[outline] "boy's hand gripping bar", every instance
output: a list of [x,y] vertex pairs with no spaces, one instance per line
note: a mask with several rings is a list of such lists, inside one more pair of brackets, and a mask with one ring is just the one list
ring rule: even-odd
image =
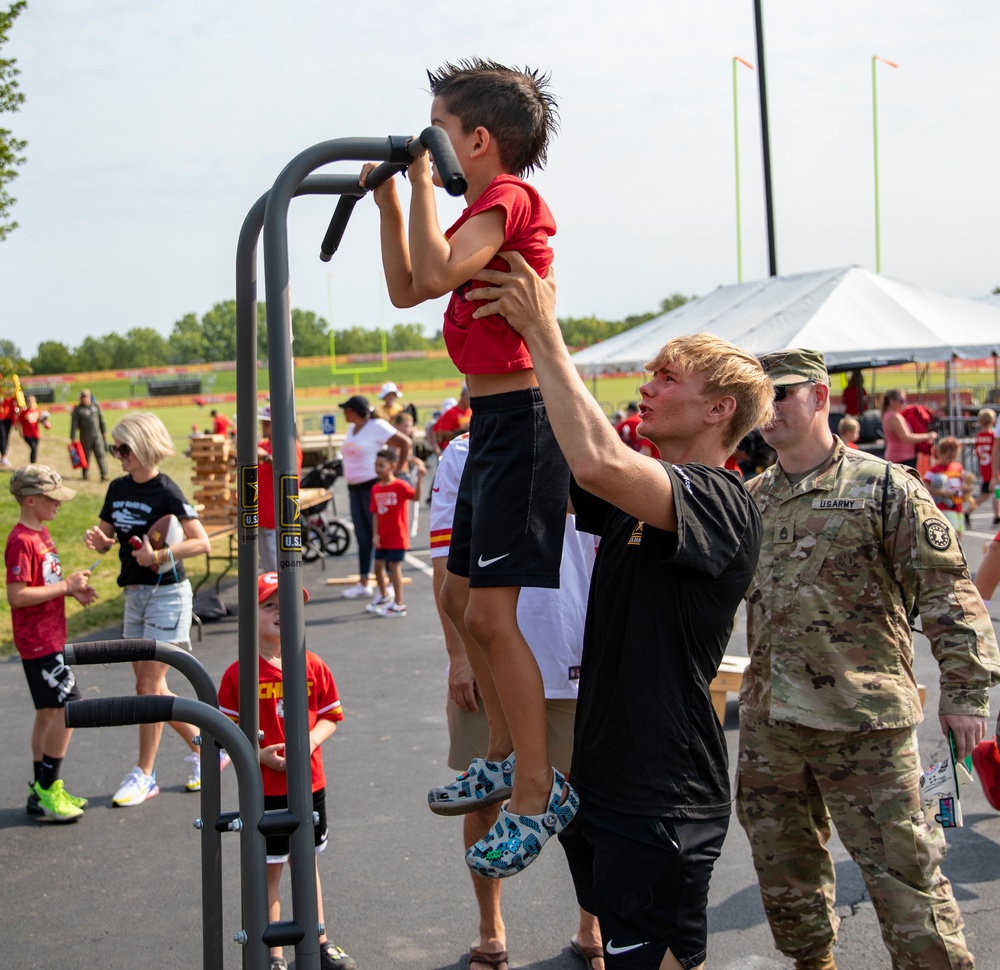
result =
[[439,176],[446,191],[453,196],[463,195],[469,186],[446,133],[441,128],[430,126],[423,130],[418,138],[413,139],[403,136],[390,136],[390,159],[382,163],[369,174],[364,189],[359,186],[359,194],[341,196],[321,245],[320,259],[325,262],[330,260],[339,247],[354,207],[366,191],[373,190],[398,173],[406,170],[412,160],[427,150],[431,152]]

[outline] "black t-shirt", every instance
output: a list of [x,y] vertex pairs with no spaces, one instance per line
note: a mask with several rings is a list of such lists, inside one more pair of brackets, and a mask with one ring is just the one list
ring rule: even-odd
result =
[[111,481],[100,515],[100,520],[112,523],[117,533],[121,568],[118,584],[123,587],[129,585],[167,585],[183,581],[186,577],[183,562],[176,562],[177,579],[170,570],[161,575],[151,568],[140,566],[133,557],[128,541],[131,536],[143,537],[151,525],[164,515],[172,514],[182,520],[198,518],[196,510],[188,503],[178,486],[167,475],[159,474],[146,483],[136,483],[129,474]]
[[715,676],[732,631],[735,613],[751,582],[761,543],[761,517],[737,475],[722,469],[692,464],[680,466],[663,462],[672,482],[679,531],[670,533],[649,526],[571,483],[578,528],[601,536],[588,602],[571,778],[581,797],[600,807],[626,814],[702,819],[726,816],[730,811],[730,787],[726,743],[711,702],[709,686]]

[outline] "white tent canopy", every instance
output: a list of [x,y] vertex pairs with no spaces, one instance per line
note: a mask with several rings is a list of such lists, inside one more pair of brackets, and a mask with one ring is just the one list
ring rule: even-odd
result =
[[822,351],[831,370],[844,370],[912,360],[926,362],[949,360],[953,357],[980,359],[1000,353],[1000,306],[977,300],[951,297],[890,279],[856,266],[721,286],[713,292],[572,355],[575,366],[589,373],[611,368],[640,369],[670,338],[701,332],[716,334],[754,353],[763,354],[790,347],[804,347]]

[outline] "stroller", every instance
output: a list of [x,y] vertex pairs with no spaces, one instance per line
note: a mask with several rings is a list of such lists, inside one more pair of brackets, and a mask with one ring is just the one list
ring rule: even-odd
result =
[[350,543],[350,534],[345,524],[338,518],[332,488],[334,484],[343,474],[343,465],[340,457],[322,462],[311,469],[301,477],[300,488],[319,488],[331,490],[330,496],[319,503],[300,510],[303,537],[302,560],[309,563],[327,555],[340,556],[346,551]]

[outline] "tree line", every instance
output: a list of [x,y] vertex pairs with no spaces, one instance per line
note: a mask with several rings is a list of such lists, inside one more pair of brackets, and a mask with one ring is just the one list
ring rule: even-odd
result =
[[[123,334],[113,332],[100,336],[87,336],[74,348],[58,340],[41,341],[36,354],[27,360],[13,341],[0,338],[0,374],[56,374],[111,370],[128,370],[155,366],[226,362],[236,360],[236,305],[234,299],[218,303],[200,317],[190,312],[176,322],[167,337],[150,327],[136,327]],[[333,347],[338,355],[381,353],[382,345],[380,332],[356,326],[331,332],[328,322],[313,312],[295,308],[290,311],[294,354],[298,357],[327,356]],[[593,317],[558,319],[566,342],[572,348],[589,346],[686,303],[689,298],[677,293],[661,301],[659,309],[611,321]],[[400,322],[384,333],[387,352],[444,349],[441,332],[425,337],[422,324]],[[264,303],[258,303],[258,360],[267,358]]]

